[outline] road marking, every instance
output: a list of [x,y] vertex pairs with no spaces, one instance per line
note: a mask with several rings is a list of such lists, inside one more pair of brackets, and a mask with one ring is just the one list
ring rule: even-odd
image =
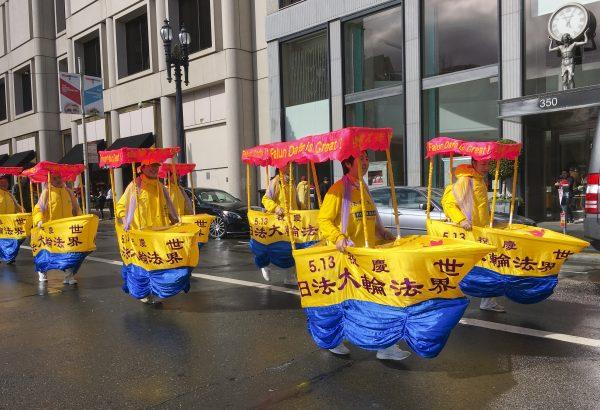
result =
[[[470,318],[463,318],[458,322],[463,325],[483,328],[510,333],[529,336],[587,346],[600,348],[600,340],[558,333],[544,331],[494,322]],[[236,285],[275,291],[300,296],[299,291],[294,289],[232,278],[196,273],[192,273],[191,277]],[[88,256],[88,260],[114,265],[121,266],[123,262],[98,257]],[[31,249],[28,245],[21,248]]]

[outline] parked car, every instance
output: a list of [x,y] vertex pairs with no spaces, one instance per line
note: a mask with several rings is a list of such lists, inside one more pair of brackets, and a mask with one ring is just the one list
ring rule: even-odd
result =
[[587,180],[585,203],[584,235],[588,238],[595,249],[600,250],[600,209],[599,205],[600,183],[600,129],[597,129],[594,140],[590,159],[590,163]]
[[[247,206],[237,198],[226,192],[221,190],[206,188],[195,188],[194,193],[196,212],[209,214],[217,216],[210,227],[210,238],[221,239],[233,235],[248,235],[250,230],[247,215]],[[185,189],[188,196],[191,194],[191,189]]]
[[[396,187],[396,193],[400,218],[401,234],[403,235],[426,234],[426,229],[425,223],[426,219],[427,188],[423,187]],[[378,187],[370,190],[371,195],[379,212],[380,216],[385,227],[396,234],[395,221],[391,198],[391,192],[389,187]],[[432,199],[431,218],[437,220],[441,220],[445,219],[441,204],[441,198],[443,194],[443,190],[435,187],[432,191]],[[535,226],[535,222],[532,220],[519,215],[513,215],[513,222],[515,223]],[[497,212],[494,215],[495,221],[508,223],[510,214]]]

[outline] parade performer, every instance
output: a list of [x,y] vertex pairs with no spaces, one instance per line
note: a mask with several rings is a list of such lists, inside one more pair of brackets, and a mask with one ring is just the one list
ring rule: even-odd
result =
[[[396,237],[383,227],[373,201],[369,194],[367,189],[364,189],[365,205],[367,217],[367,231],[364,231],[362,221],[361,196],[359,185],[359,178],[363,178],[368,169],[369,163],[367,154],[363,152],[360,158],[362,175],[359,176],[359,169],[358,162],[352,156],[342,161],[344,176],[331,187],[324,198],[318,218],[320,230],[324,238],[335,245],[340,252],[344,252],[348,246],[364,247],[367,240],[376,245],[388,241],[393,241]],[[383,360],[403,360],[409,356],[410,352],[402,350],[395,344],[377,351],[377,358]],[[346,355],[350,353],[349,349],[342,342],[336,347],[328,350],[335,354]]]
[[[3,173],[0,177],[0,215],[12,215],[24,212],[23,208],[11,193],[9,189],[9,176]],[[0,258],[9,265],[14,263],[19,250],[20,246],[25,239],[24,237],[18,239],[11,237],[15,230],[14,228],[13,232],[8,235],[10,237],[0,238]],[[9,221],[2,221],[2,225],[7,225]],[[2,234],[6,234],[3,231]]]
[[[446,187],[441,203],[446,217],[464,229],[470,231],[473,226],[484,227],[488,226],[490,222],[490,214],[487,185],[485,179],[489,170],[489,161],[485,160],[478,161],[473,159],[471,165],[463,164],[458,166],[455,171],[456,182]],[[495,298],[481,298],[480,309],[485,310],[499,312],[505,312],[504,307],[497,302]]]
[[178,175],[175,173],[169,173],[169,181],[168,190],[169,196],[179,218],[180,217],[186,215],[191,215],[193,212],[193,206],[192,202],[190,198],[185,192],[178,182]]
[[304,210],[308,210],[310,207],[310,187],[308,182],[306,176],[302,176],[300,181],[297,186],[297,198],[299,209]]

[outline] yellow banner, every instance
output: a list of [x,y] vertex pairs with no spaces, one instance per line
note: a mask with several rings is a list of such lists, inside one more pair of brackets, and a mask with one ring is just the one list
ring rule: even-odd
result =
[[194,224],[179,224],[163,230],[132,230],[125,232],[121,225],[117,223],[116,230],[121,256],[124,263],[128,265],[132,263],[143,268],[148,271],[152,270],[169,269],[184,267],[196,267],[199,259],[198,240],[199,228]]
[[55,220],[44,223],[41,228],[35,227],[31,228],[31,245],[34,257],[42,248],[53,253],[90,252],[96,249],[95,240],[98,228],[99,221],[97,216],[93,215],[82,215],[79,216]]
[[0,238],[15,239],[22,239],[30,235],[32,223],[32,218],[31,213],[20,213],[16,214],[6,214],[0,215]]
[[562,265],[570,255],[581,252],[589,243],[574,237],[538,227],[514,224],[510,227],[501,228],[473,227],[473,231],[467,231],[454,224],[447,222],[430,220],[427,224],[428,234],[446,238],[453,238],[493,245],[498,249],[486,255],[477,265],[505,275],[541,277],[558,274]]
[[186,215],[181,217],[181,222],[194,224],[200,229],[199,234],[199,243],[207,243],[209,239],[209,230],[210,226],[216,217],[212,215],[206,214],[200,214],[196,215]]
[[[251,236],[256,241],[266,245],[281,241],[290,242],[287,223],[287,217],[280,217],[275,214],[252,210],[248,210],[248,214]],[[292,229],[292,233],[296,242],[303,243],[315,241],[319,241],[319,235],[317,219],[319,210],[302,210],[300,211],[291,211]]]
[[424,235],[403,238],[390,245],[373,248],[347,248],[347,253],[341,253],[333,246],[314,246],[306,249],[293,251],[297,271],[299,288],[303,307],[313,307],[334,305],[349,299],[362,300],[389,306],[404,307],[435,298],[451,299],[463,296],[458,284],[480,258],[494,249],[490,246],[471,242],[433,237]]

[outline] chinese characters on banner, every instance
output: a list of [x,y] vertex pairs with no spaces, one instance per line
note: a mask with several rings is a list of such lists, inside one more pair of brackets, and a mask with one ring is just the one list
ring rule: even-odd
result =
[[216,217],[212,215],[206,214],[199,214],[197,215],[189,215],[181,216],[181,222],[194,224],[200,229],[199,234],[199,243],[207,243],[209,239],[209,235],[210,227],[212,223]]
[[30,213],[20,213],[18,214],[6,214],[0,215],[0,238],[13,239],[22,239],[30,235],[32,221]]
[[74,217],[61,219],[45,223],[41,228],[35,227],[31,229],[31,246],[34,257],[41,249],[54,253],[90,252],[96,249],[95,240],[99,222],[97,217],[93,215],[82,215]]
[[[251,234],[252,239],[266,245],[281,241],[290,242],[289,231],[286,217],[278,217],[277,215],[258,211],[248,210],[248,216]],[[317,220],[319,210],[308,210],[304,211],[291,211],[292,232],[295,242],[302,243],[317,241],[319,240],[319,234]]]

